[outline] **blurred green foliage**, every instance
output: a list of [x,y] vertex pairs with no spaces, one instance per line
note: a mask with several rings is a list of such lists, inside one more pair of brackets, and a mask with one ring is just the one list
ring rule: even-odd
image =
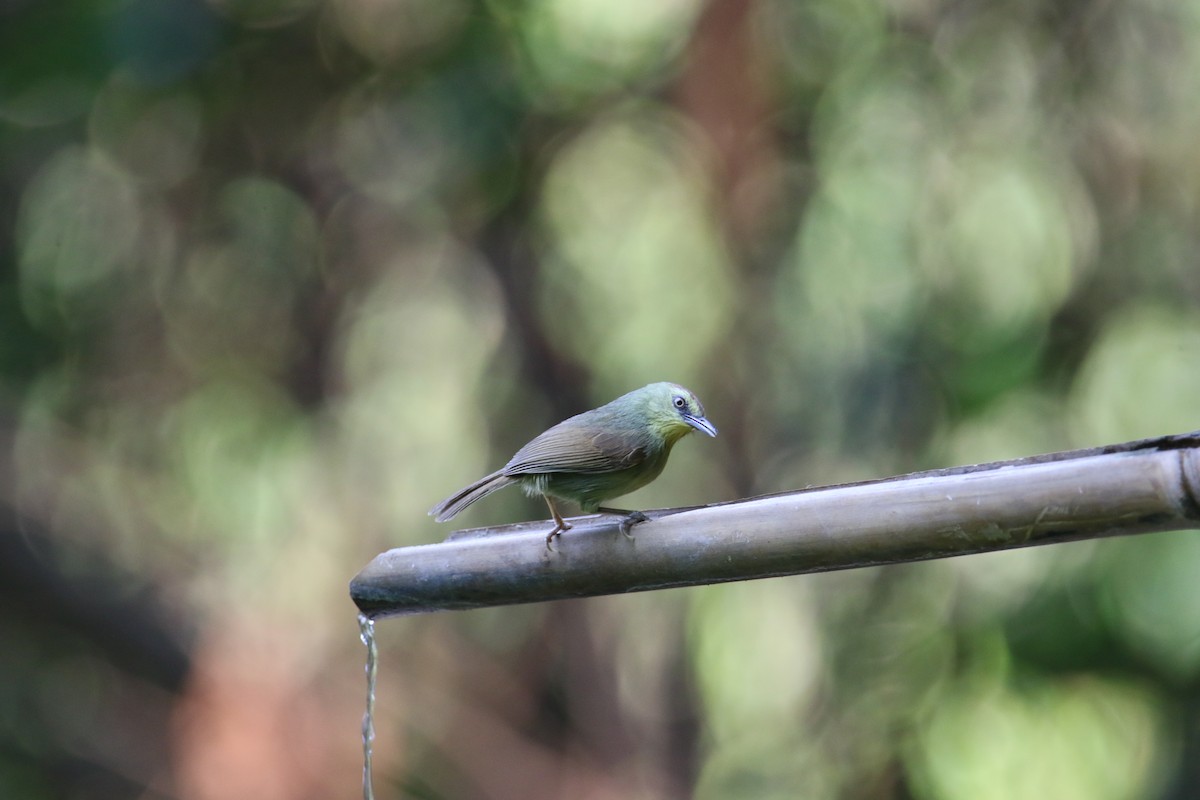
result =
[[[722,434],[713,447],[683,444],[663,478],[628,500],[635,507],[681,505],[1200,428],[1200,105],[1200,14],[1194,3],[740,1],[472,0],[11,0],[0,4],[0,367],[0,500],[0,797],[357,797],[362,660],[345,583],[379,549],[442,538],[424,510],[557,420],[655,379],[695,388]],[[384,622],[377,749],[380,795],[414,797],[1186,798],[1198,795],[1200,538],[1168,534],[876,570]],[[512,492],[471,508],[464,526],[541,515],[544,509]]]

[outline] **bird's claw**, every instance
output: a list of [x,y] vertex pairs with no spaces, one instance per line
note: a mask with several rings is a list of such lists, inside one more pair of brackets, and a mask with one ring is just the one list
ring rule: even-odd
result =
[[545,540],[547,549],[553,551],[552,542],[556,537],[560,537],[563,532],[570,529],[572,526],[564,521],[559,521],[556,525],[547,535]]
[[649,517],[641,511],[633,511],[629,513],[619,522],[618,527],[622,535],[628,539],[633,540],[634,538],[631,532],[632,526],[643,522],[649,521]]

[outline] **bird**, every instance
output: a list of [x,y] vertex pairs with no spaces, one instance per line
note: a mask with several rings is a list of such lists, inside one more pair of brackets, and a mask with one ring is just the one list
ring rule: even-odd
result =
[[627,515],[619,529],[628,537],[630,525],[648,520],[644,514],[600,507],[602,502],[642,488],[660,475],[675,443],[695,429],[715,438],[718,429],[706,418],[703,405],[692,391],[671,382],[655,382],[630,392],[602,406],[573,416],[551,427],[524,445],[503,467],[454,493],[427,512],[439,522],[448,521],[478,500],[515,483],[530,497],[543,496],[555,524],[545,538],[548,549],[553,539],[572,527],[559,513],[554,500],[575,501],[585,513],[599,512]]

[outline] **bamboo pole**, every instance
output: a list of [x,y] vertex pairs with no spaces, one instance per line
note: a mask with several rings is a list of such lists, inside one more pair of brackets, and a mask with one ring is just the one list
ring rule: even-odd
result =
[[530,522],[458,532],[442,543],[393,549],[374,558],[350,583],[351,597],[362,612],[372,617],[522,603],[844,569],[955,556],[1109,536],[1200,528],[1200,432],[852,484],[810,489],[695,508],[646,512],[652,520],[635,526],[630,539],[619,533],[617,517],[579,516],[550,550],[543,540],[551,522]]

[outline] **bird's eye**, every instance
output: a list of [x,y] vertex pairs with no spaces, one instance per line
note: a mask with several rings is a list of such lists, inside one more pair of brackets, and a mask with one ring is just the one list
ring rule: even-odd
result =
[[681,396],[674,396],[673,403],[676,408],[681,410],[686,409],[687,405],[686,400]]

